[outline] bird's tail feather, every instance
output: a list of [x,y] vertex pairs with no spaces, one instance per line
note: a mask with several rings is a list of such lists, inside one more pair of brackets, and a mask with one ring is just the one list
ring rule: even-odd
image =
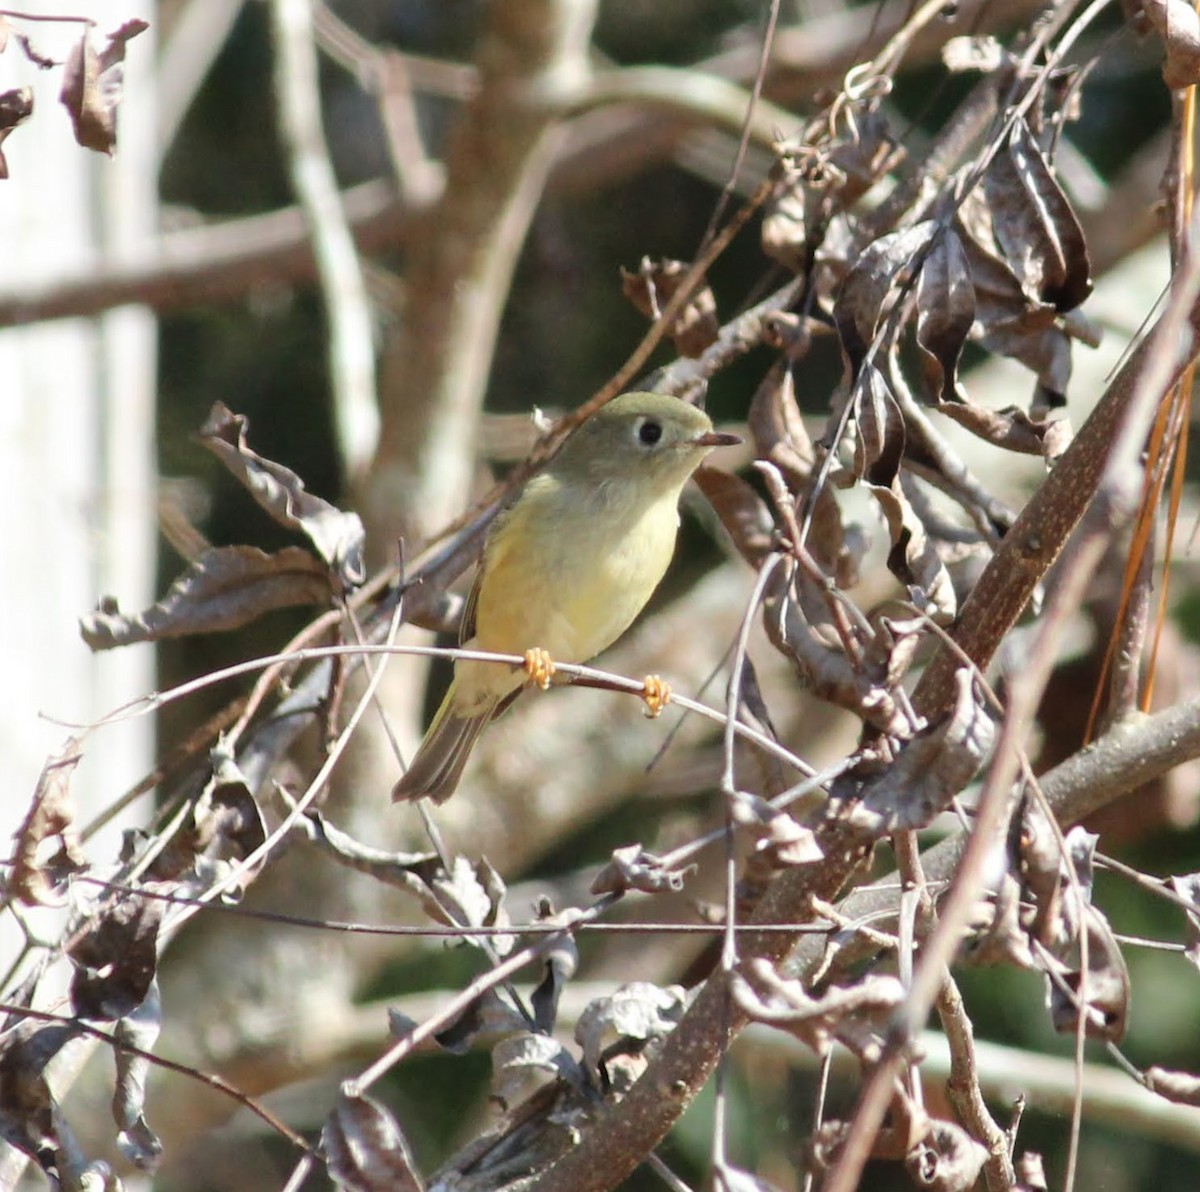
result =
[[469,756],[482,730],[493,716],[494,708],[479,715],[460,718],[451,711],[449,697],[439,711],[405,773],[393,789],[393,801],[415,800],[426,796],[439,803],[444,802],[456,789]]

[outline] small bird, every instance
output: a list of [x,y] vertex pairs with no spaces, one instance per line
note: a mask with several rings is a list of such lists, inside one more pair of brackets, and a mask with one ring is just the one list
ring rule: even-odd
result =
[[482,562],[465,608],[460,639],[467,648],[543,659],[543,674],[468,659],[456,662],[453,681],[410,766],[392,792],[395,801],[428,797],[442,803],[455,791],[471,751],[483,728],[520,694],[531,672],[545,686],[554,660],[584,663],[619,638],[647,603],[665,573],[673,554],[679,521],[678,501],[689,476],[713,448],[741,442],[736,435],[716,432],[704,411],[668,395],[634,392],[614,398],[581,424],[543,471],[530,480],[515,503],[498,518],[485,545]]

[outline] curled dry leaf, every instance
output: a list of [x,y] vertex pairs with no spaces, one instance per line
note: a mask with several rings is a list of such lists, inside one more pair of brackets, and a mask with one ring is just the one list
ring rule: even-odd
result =
[[80,847],[74,825],[75,807],[69,791],[70,777],[82,757],[79,741],[70,737],[59,752],[48,759],[41,772],[28,813],[15,834],[11,866],[4,884],[7,896],[23,905],[48,905],[56,902],[55,890],[66,878],[88,867],[86,859]]
[[811,501],[810,524],[807,545],[810,553],[841,589],[851,587],[858,582],[857,558],[849,545],[836,498],[828,486],[824,486],[812,497],[812,485],[818,462],[817,453],[808,434],[796,397],[793,370],[785,365],[776,365],[766,376],[753,397],[748,414],[748,426],[754,442],[756,457],[777,469],[793,499]]
[[46,1065],[78,1033],[73,1026],[43,1023],[26,1020],[7,1029],[0,1038],[0,1137],[36,1162],[43,1171],[58,1176],[58,1158],[63,1149],[65,1120],[47,1083],[45,1072]]
[[776,1027],[794,1036],[820,1056],[827,1055],[834,1042],[840,1042],[867,1063],[876,1062],[882,1054],[883,1042],[891,1016],[904,1002],[906,990],[898,979],[889,975],[872,975],[853,985],[831,988],[820,997],[810,997],[799,980],[785,979],[765,959],[753,958],[744,963],[733,976],[731,990],[734,1001],[752,1020]]
[[116,1081],[112,1103],[112,1112],[119,1130],[117,1144],[123,1156],[141,1171],[153,1171],[162,1155],[163,1145],[146,1121],[146,1081],[152,1063],[146,1054],[135,1054],[129,1047],[144,1053],[152,1052],[162,1024],[162,1008],[156,979],[140,1005],[116,1023],[113,1033],[116,1041],[113,1048],[116,1072]]
[[984,175],[983,184],[996,241],[1027,295],[1038,301],[1050,304],[1060,315],[1082,304],[1092,290],[1091,267],[1082,228],[1046,157],[1023,119],[1014,127],[1002,152],[997,154]]
[[[1130,995],[1129,973],[1120,947],[1105,916],[1091,904],[1092,860],[1096,837],[1077,827],[1067,834],[1067,858],[1063,858],[1058,835],[1035,800],[1027,799],[1010,835],[1010,851],[1015,850],[1025,900],[1033,902],[1034,912],[1026,927],[1030,937],[1041,944],[1040,961],[1047,973],[1048,997],[1052,1021],[1057,1031],[1070,1034],[1077,1029],[1080,998],[1086,1001],[1085,1030],[1089,1036],[1118,1042],[1125,1035]],[[1087,932],[1087,967],[1085,980],[1080,968],[1083,951],[1080,936]]]
[[799,274],[805,271],[810,250],[808,242],[807,215],[808,199],[805,172],[792,163],[786,161],[781,168],[782,175],[775,194],[765,208],[760,236],[762,249],[766,255],[793,273]]
[[1142,1074],[1142,1082],[1148,1090],[1159,1095],[1172,1102],[1200,1108],[1200,1077],[1188,1072],[1168,1069],[1155,1065],[1146,1069]]
[[754,857],[773,871],[816,861],[823,858],[824,854],[813,832],[800,824],[784,810],[775,807],[765,799],[746,791],[734,791],[729,798],[730,813],[734,824],[745,829],[754,841]]
[[768,637],[777,650],[793,661],[805,686],[818,698],[847,709],[887,735],[907,737],[911,731],[907,715],[897,702],[894,693],[875,676],[854,665],[839,646],[834,645],[805,615],[805,602],[794,596],[793,584],[810,582],[800,569],[789,563],[777,568],[766,584],[763,605],[763,624]]
[[545,976],[533,992],[530,999],[537,1028],[548,1033],[552,1031],[557,1019],[558,1004],[565,985],[576,973],[579,963],[579,953],[571,928],[579,913],[573,909],[558,915],[539,915],[538,922],[544,926],[562,926],[562,933],[552,936],[549,951],[544,954]]
[[509,929],[510,920],[504,904],[506,888],[502,879],[486,859],[481,857],[474,865],[465,857],[455,855],[447,872],[437,855],[396,853],[361,844],[317,814],[312,814],[303,829],[310,839],[345,864],[415,897],[431,919],[446,926],[488,929],[476,935],[465,935],[462,941],[480,948],[486,942],[502,956],[511,950],[516,940]]
[[[529,1024],[526,1017],[517,1012],[499,992],[491,988],[474,999],[442,1029],[433,1036],[438,1046],[454,1054],[465,1054],[479,1045],[528,1030]],[[410,1032],[412,1024],[408,1024],[401,1030],[398,1018],[392,1018],[392,1025],[397,1037],[403,1037]]]
[[936,235],[922,265],[917,287],[916,343],[920,351],[927,391],[935,402],[950,403],[964,400],[957,374],[960,357],[975,320],[976,309],[975,292],[966,253],[961,239],[952,226]]
[[634,982],[623,985],[610,995],[595,999],[585,1008],[576,1025],[574,1037],[582,1049],[584,1066],[594,1086],[603,1090],[624,1091],[640,1073],[645,1061],[647,1048],[670,1033],[681,1019],[687,1004],[687,995],[680,986],[661,987],[645,982]]
[[1010,870],[1019,878],[1023,898],[1033,905],[1034,915],[1027,925],[1031,938],[1052,950],[1060,940],[1074,938],[1075,930],[1064,929],[1061,902],[1063,879],[1058,835],[1037,800],[1025,793],[1010,827],[1008,845]]
[[758,796],[742,791],[735,791],[729,798],[731,817],[735,824],[747,829],[754,842],[753,848],[746,860],[745,870],[737,888],[738,915],[750,913],[780,870],[820,860],[824,854],[813,832],[796,821],[794,817]]
[[[175,877],[203,860],[206,882],[222,884],[222,901],[235,904],[263,865],[262,861],[248,869],[242,869],[242,863],[259,849],[267,840],[267,827],[264,815],[243,773],[223,744],[218,744],[211,752],[212,775],[192,811],[189,831],[181,836],[178,853],[170,872]],[[236,877],[230,876],[235,867],[241,870]],[[167,876],[156,868],[155,876]]]
[[[436,860],[418,862],[408,868],[416,884],[409,887],[417,892],[423,906],[433,919],[447,925],[497,929],[485,939],[502,956],[512,950],[516,938],[504,930],[511,924],[505,904],[506,885],[485,857],[472,864],[466,857],[455,856],[449,872]],[[467,936],[465,941],[479,947],[486,941],[482,936]]]
[[1051,1020],[1055,1030],[1062,1034],[1074,1034],[1078,1026],[1081,999],[1084,1004],[1084,1027],[1086,1036],[1116,1043],[1123,1039],[1127,1029],[1130,995],[1129,972],[1118,942],[1105,916],[1094,906],[1086,906],[1083,919],[1087,936],[1087,967],[1085,980],[1078,961],[1079,948],[1075,948],[1075,967],[1064,966],[1058,976],[1047,976]]
[[989,1155],[987,1149],[955,1123],[941,1119],[933,1119],[924,1138],[909,1150],[905,1158],[905,1166],[916,1187],[934,1192],[971,1192]]
[[730,536],[739,554],[757,570],[774,548],[776,540],[775,525],[767,506],[752,486],[740,477],[708,465],[701,465],[692,475]]
[[274,610],[299,605],[328,603],[331,592],[328,573],[306,549],[288,546],[272,555],[250,546],[210,548],[175,581],[163,599],[132,617],[121,613],[115,600],[106,597],[95,611],[80,618],[80,633],[89,647],[98,651],[142,642],[237,629]]
[[1006,59],[1007,52],[999,41],[991,36],[964,36],[950,38],[942,48],[942,62],[950,72],[976,71],[990,73],[998,69]]
[[862,370],[855,394],[855,419],[856,429],[855,474],[862,479],[883,512],[892,545],[887,558],[888,569],[906,586],[911,603],[942,625],[952,621],[958,608],[952,580],[932,539],[904,493],[899,474],[907,442],[903,414],[882,372],[872,364]]
[[1027,932],[1021,921],[1020,888],[1014,877],[1007,872],[1000,881],[998,889],[977,903],[971,923],[971,930],[961,954],[964,961],[980,965],[1011,964],[1023,969],[1033,969],[1036,965]]
[[893,132],[889,121],[879,107],[867,106],[855,117],[853,133],[842,137],[835,142],[822,162],[822,168],[832,185],[827,192],[841,210],[849,209],[879,181],[884,171],[899,169],[907,156],[907,150]]
[[72,48],[65,63],[60,100],[68,110],[77,142],[85,148],[111,155],[116,145],[116,121],[123,90],[123,65],[126,43],[149,27],[145,21],[135,19],[126,22],[110,35],[102,48],[96,49],[92,26],[88,26],[79,40]]
[[34,97],[32,89],[28,87],[6,90],[0,94],[0,180],[8,179],[9,175],[8,165],[2,149],[3,142],[13,130],[30,117],[33,111]]
[[863,250],[844,280],[834,306],[833,316],[849,365],[852,384],[856,380],[873,342],[878,328],[894,297],[894,286],[903,280],[903,274],[918,261],[929,245],[936,230],[935,222],[927,220],[907,229],[880,237]]
[[501,1039],[492,1049],[493,1072],[490,1095],[505,1113],[527,1100],[550,1084],[564,1081],[583,1086],[582,1072],[575,1060],[563,1045],[549,1035],[531,1033],[526,1031]]
[[980,438],[998,447],[1020,453],[1041,456],[1049,463],[1055,462],[1069,447],[1073,436],[1071,424],[1067,418],[1034,418],[1018,407],[1009,407],[999,410],[992,410],[967,401],[940,406],[942,413]]
[[809,436],[796,398],[794,377],[791,369],[783,364],[777,364],[766,375],[753,396],[747,416],[748,427],[755,447],[755,457],[775,465],[785,479],[789,490],[794,496],[807,493],[816,465],[816,452]]
[[328,1173],[337,1186],[355,1192],[424,1192],[424,1185],[418,1173],[405,1135],[393,1115],[380,1103],[359,1090],[352,1081],[343,1083],[334,1106],[322,1129],[321,1140]]
[[1048,1192],[1049,1183],[1045,1173],[1043,1159],[1039,1153],[1026,1151],[1013,1163],[1018,1182],[1016,1192]]
[[597,896],[610,893],[623,894],[631,889],[646,893],[675,892],[682,890],[688,870],[664,870],[660,858],[644,849],[639,843],[614,849],[610,860],[598,873],[591,884],[590,892]]
[[[689,268],[685,262],[668,259],[656,261],[644,256],[636,273],[621,269],[623,293],[643,315],[652,320],[657,320],[678,289]],[[683,308],[671,323],[666,332],[682,357],[697,358],[717,339],[720,329],[713,292],[707,284],[697,284]]]
[[905,452],[906,434],[904,419],[898,403],[880,370],[871,364],[862,371],[854,393],[854,415],[856,432],[854,473],[856,477],[875,487],[888,487],[897,479]]
[[1042,389],[1060,396],[1065,394],[1071,371],[1070,341],[1053,306],[1026,293],[1013,270],[1000,255],[993,235],[989,209],[985,201],[972,191],[962,206],[956,228],[969,263],[976,304],[976,316],[971,335],[991,351],[1016,359],[1034,372]]
[[996,727],[982,702],[976,698],[972,672],[964,667],[955,672],[956,698],[952,711],[938,723],[927,727],[902,746],[895,760],[877,775],[865,783],[860,793],[861,811],[855,811],[856,820],[862,812],[870,816],[873,833],[924,827],[960,793],[977,773],[991,751]]
[[291,469],[259,455],[248,447],[249,421],[217,401],[200,431],[200,442],[216,455],[229,470],[247,489],[259,505],[282,526],[305,534],[320,557],[334,573],[343,587],[354,587],[366,577],[363,556],[365,533],[361,519],[356,513],[343,511],[307,491],[303,482]]
[[1186,918],[1187,940],[1184,953],[1193,966],[1200,968],[1200,874],[1172,875],[1169,879],[1169,884],[1174,893],[1191,904],[1191,908],[1185,912]]
[[1200,16],[1188,0],[1140,0],[1138,7],[1163,40],[1166,57],[1163,67],[1164,80],[1171,89],[1187,87],[1200,82]]
[[[108,897],[102,905],[98,914],[82,933],[76,933],[67,954],[74,968],[70,990],[73,1011],[82,1019],[114,1021],[126,1018],[143,1004],[156,979],[158,933],[166,903],[157,898],[129,893]],[[149,893],[166,892],[159,883],[147,883]]]

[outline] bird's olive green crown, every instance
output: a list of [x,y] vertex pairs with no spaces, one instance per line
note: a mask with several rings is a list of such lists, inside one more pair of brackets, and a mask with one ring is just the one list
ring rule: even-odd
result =
[[685,478],[711,448],[741,441],[734,436],[715,433],[707,413],[681,400],[668,395],[636,392],[615,397],[583,423],[565,443],[550,469],[559,476],[628,477],[646,473]]

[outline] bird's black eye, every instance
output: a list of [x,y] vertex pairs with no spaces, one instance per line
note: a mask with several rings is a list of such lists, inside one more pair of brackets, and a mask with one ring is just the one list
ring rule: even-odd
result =
[[646,419],[637,427],[637,437],[640,443],[647,446],[653,446],[661,440],[663,431],[661,424],[653,419]]

